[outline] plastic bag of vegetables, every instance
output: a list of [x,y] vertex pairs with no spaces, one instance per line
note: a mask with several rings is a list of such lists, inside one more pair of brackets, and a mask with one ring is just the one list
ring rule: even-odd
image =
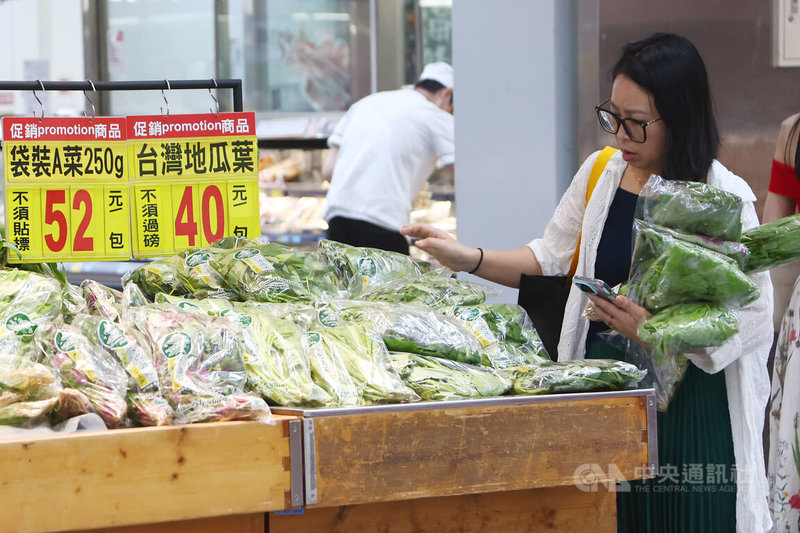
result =
[[81,284],[81,288],[87,305],[88,313],[94,315],[118,322],[122,313],[122,293],[116,290],[101,284],[94,280],[86,279]]
[[73,324],[88,339],[94,344],[99,346],[115,357],[126,373],[128,380],[127,390],[133,392],[159,392],[158,374],[155,367],[151,345],[141,332],[122,324],[118,324],[104,318],[84,314],[76,317]]
[[238,323],[226,318],[183,312],[173,307],[160,304],[150,304],[132,310],[129,326],[134,326],[145,334],[151,344],[163,394],[174,403],[176,394],[189,394],[207,396],[242,393],[246,380],[245,366],[240,346],[241,329]]
[[[629,289],[632,299],[650,311],[656,311],[675,304],[697,301],[705,301],[722,305],[743,306],[757,299],[759,295],[758,286],[745,274],[739,269],[735,261],[714,251],[685,242],[676,241],[644,269],[640,267],[633,272],[629,283]],[[634,259],[634,266],[639,262]]]
[[137,424],[143,426],[153,426],[172,425],[175,415],[174,410],[168,400],[158,393],[152,392],[146,392],[142,393],[129,393],[126,398],[128,409],[128,416]]
[[175,296],[160,293],[155,298],[155,303],[161,304],[165,304],[176,307],[181,310],[191,313],[217,316],[221,316],[223,312],[233,309],[233,305],[231,301],[220,298],[214,298],[198,299]]
[[221,275],[210,265],[211,256],[225,252],[222,248],[212,247],[205,248],[190,248],[179,254],[180,259],[177,263],[177,275],[190,294],[199,299],[211,298],[239,299],[238,294],[228,287]]
[[640,193],[635,218],[691,234],[698,234],[730,241],[740,241],[742,231],[741,218],[743,207],[743,200],[737,195],[700,182],[669,180],[653,175]]
[[526,367],[508,369],[513,379],[514,394],[529,395],[587,392],[617,390],[633,387],[646,375],[646,371],[642,370],[631,364],[622,361],[601,359],[589,359],[561,362],[546,362]]
[[746,246],[739,242],[722,240],[705,236],[685,233],[655,224],[651,224],[635,218],[634,223],[634,256],[643,264],[640,268],[647,268],[650,262],[660,256],[666,249],[677,241],[681,241],[700,246],[724,255],[735,261],[741,270],[748,262],[750,252]]
[[184,424],[204,422],[214,422],[234,420],[244,420],[257,421],[263,423],[274,423],[269,407],[263,399],[251,394],[237,393],[228,395],[214,395],[206,396],[187,394],[179,397],[175,410],[174,423],[179,424]]
[[226,283],[244,299],[262,302],[290,302],[299,301],[308,302],[318,295],[335,294],[336,290],[332,272],[323,268],[324,264],[310,252],[300,252],[279,244],[269,244],[256,247],[251,247],[228,250],[212,257],[210,262],[212,267],[221,274]]
[[35,332],[42,327],[49,324],[60,316],[62,306],[61,285],[54,278],[20,270],[8,269],[0,271],[0,362],[16,359],[29,353],[36,360],[36,347],[33,341]]
[[313,381],[310,363],[302,339],[302,333],[298,326],[282,312],[272,307],[280,307],[280,304],[266,304],[245,303],[236,305],[234,309],[223,312],[224,317],[238,321],[242,328],[242,341],[247,372],[247,390],[257,393],[273,404],[291,406],[320,406],[333,404],[333,399],[325,390]]
[[750,251],[750,256],[744,270],[749,273],[762,272],[800,259],[800,214],[795,214],[759,226],[743,233],[742,242]]
[[[407,387],[392,368],[386,348],[379,338],[367,330],[363,324],[351,322],[345,322],[335,310],[328,306],[322,306],[318,309],[317,318],[306,338],[314,351],[311,355],[312,369],[319,380],[323,378],[322,373],[316,370],[325,366],[315,361],[315,357],[320,357],[320,349],[324,349],[329,357],[323,361],[341,362],[352,381],[363,404],[408,402],[419,401],[419,396]],[[318,336],[320,342],[313,342]]]
[[474,306],[461,306],[439,308],[440,313],[462,323],[468,330],[472,332],[481,344],[482,364],[496,368],[504,368],[535,363],[541,361],[550,360],[541,341],[524,309],[517,305],[507,304],[485,304]]
[[425,400],[457,400],[499,396],[504,394],[511,388],[511,381],[505,377],[488,368],[475,366],[440,358],[423,356],[402,352],[391,352],[390,355],[393,366],[406,384]]
[[125,420],[126,410],[125,397],[127,386],[127,375],[117,360],[100,346],[92,342],[74,325],[57,324],[52,323],[36,332],[36,341],[47,362],[59,372],[64,385],[76,389],[85,394],[94,409],[101,417],[109,428],[117,427]]
[[62,315],[67,323],[71,323],[75,316],[82,313],[88,313],[88,307],[81,288],[77,286],[68,283],[62,286]]
[[420,305],[405,303],[368,302],[349,300],[337,300],[330,305],[338,311],[345,320],[359,322],[367,326],[369,330],[379,335],[389,350],[441,357],[466,363],[477,364],[481,363],[481,344],[473,333],[459,321],[448,317]]
[[639,326],[638,335],[643,342],[650,346],[650,351],[643,363],[654,380],[659,411],[666,411],[670,401],[688,366],[688,360],[683,354],[688,351],[703,349],[722,345],[738,331],[736,315],[725,307],[701,302],[694,302],[668,307],[649,318]]
[[57,396],[62,387],[59,377],[53,368],[34,361],[27,357],[19,357],[15,360],[7,357],[0,365],[0,402],[7,403],[12,403],[20,401],[36,401]]
[[178,276],[178,270],[181,259],[177,256],[170,256],[165,258],[149,262],[124,274],[122,278],[123,286],[133,282],[140,288],[147,298],[151,300],[159,293],[164,293],[174,295],[184,295],[188,292]]
[[485,301],[489,287],[465,281],[461,281],[438,272],[433,271],[425,273],[418,277],[396,279],[377,285],[363,293],[359,298],[366,301],[401,302],[416,303],[435,308],[458,306],[471,306],[480,304]]
[[389,281],[399,279],[415,279],[431,268],[429,263],[415,260],[406,255],[395,252],[363,247],[356,247],[329,240],[322,240],[319,244],[319,251],[334,271],[347,291],[350,297],[356,297],[373,289]]

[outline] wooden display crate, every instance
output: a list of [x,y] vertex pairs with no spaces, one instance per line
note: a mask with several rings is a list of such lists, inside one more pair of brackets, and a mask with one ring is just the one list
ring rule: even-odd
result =
[[137,428],[42,437],[0,440],[0,515],[12,531],[42,531],[71,530],[189,520],[194,522],[123,528],[119,531],[263,531],[263,512],[303,505],[302,486],[300,420],[276,414],[274,425],[251,422],[228,422],[149,428]]
[[[576,531],[585,523],[594,531],[616,531],[615,494],[607,490],[616,480],[649,478],[657,471],[656,404],[653,389],[631,391],[527,397],[518,396],[454,402],[425,402],[414,404],[338,409],[282,409],[278,411],[303,417],[306,509],[302,515],[269,516],[270,532],[384,530],[390,523],[393,531],[533,531],[550,524],[548,531]],[[512,500],[525,508],[510,515],[504,510]],[[594,490],[575,487],[591,479]]]

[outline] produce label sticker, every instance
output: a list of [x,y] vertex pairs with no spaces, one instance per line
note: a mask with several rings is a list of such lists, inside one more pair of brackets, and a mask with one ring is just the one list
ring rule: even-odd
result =
[[7,239],[18,248],[22,258],[12,251],[7,252],[11,263],[28,262],[84,260],[88,257],[95,259],[124,259],[131,256],[131,240],[125,117],[62,118],[6,117],[2,120],[4,160]]
[[129,174],[134,189],[140,190],[144,187],[159,187],[161,198],[158,230],[146,232],[142,229],[147,223],[145,219],[153,217],[137,208],[134,212],[134,257],[149,257],[170,254],[195,246],[205,246],[226,236],[256,237],[260,235],[257,164],[258,152],[255,130],[255,117],[252,113],[233,113],[127,117]]

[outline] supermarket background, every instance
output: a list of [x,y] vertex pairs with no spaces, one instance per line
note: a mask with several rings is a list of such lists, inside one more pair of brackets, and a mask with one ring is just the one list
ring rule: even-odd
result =
[[[0,2],[0,80],[133,80],[242,78],[245,111],[255,111],[260,146],[261,216],[263,234],[281,242],[312,246],[323,235],[325,224],[321,216],[326,185],[319,176],[327,135],[350,104],[369,93],[413,83],[422,65],[432,61],[451,61],[457,74],[457,176],[435,175],[417,200],[414,219],[432,222],[457,234],[464,243],[493,248],[514,247],[539,234],[577,166],[588,154],[612,140],[599,130],[591,108],[610,93],[608,70],[622,43],[656,30],[683,33],[696,44],[707,63],[723,139],[720,161],[751,184],[759,199],[759,212],[766,193],[771,158],[780,120],[797,110],[797,88],[800,45],[793,45],[800,20],[793,20],[790,0],[763,2],[712,0],[697,2],[686,0],[644,5],[636,0],[505,1],[495,2],[436,0],[9,0]],[[99,115],[155,114],[164,103],[159,91],[88,93]],[[39,92],[46,116],[78,116],[91,107],[81,92]],[[170,113],[204,113],[214,105],[207,91],[168,91]],[[39,108],[32,93],[0,91],[0,115],[30,115]],[[113,283],[130,264],[68,264],[71,278],[90,276]],[[232,109],[229,91],[218,91],[222,111]],[[788,19],[775,14],[783,3],[789,11]],[[779,42],[789,43],[781,60]]]

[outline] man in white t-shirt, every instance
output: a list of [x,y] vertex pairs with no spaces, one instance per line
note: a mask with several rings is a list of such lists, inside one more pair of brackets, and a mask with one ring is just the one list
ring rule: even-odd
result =
[[454,119],[452,114],[453,68],[442,62],[427,64],[414,88],[375,93],[356,102],[338,123],[328,140],[330,153],[323,167],[323,177],[331,180],[324,217],[329,225],[327,238],[348,244],[409,253],[408,241],[398,231],[409,222],[413,199],[436,167],[442,168],[454,163]]

